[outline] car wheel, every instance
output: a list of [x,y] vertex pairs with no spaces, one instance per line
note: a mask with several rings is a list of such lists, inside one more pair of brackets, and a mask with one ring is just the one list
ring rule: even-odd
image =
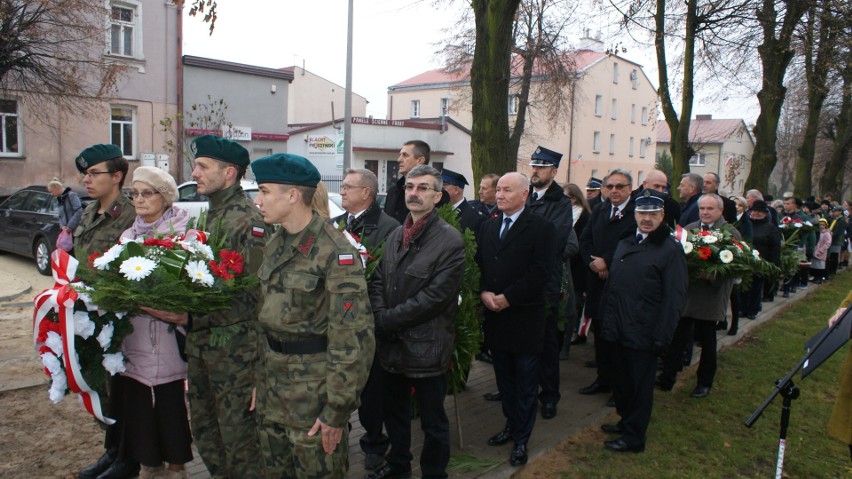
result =
[[40,237],[36,242],[32,252],[35,259],[37,269],[40,274],[48,276],[51,275],[51,260],[50,256],[52,251],[45,237]]

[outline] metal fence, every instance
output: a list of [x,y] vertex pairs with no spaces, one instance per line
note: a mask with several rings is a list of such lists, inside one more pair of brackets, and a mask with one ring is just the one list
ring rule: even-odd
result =
[[322,175],[321,179],[325,184],[329,192],[339,193],[343,180],[343,176],[326,175]]

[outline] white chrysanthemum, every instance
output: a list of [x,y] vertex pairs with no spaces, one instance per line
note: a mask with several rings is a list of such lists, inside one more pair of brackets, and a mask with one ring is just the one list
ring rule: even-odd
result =
[[134,238],[127,237],[123,237],[119,239],[119,243],[120,245],[124,245],[131,242],[139,243],[143,243],[144,241],[144,237]]
[[110,263],[115,260],[115,258],[104,255],[97,258],[93,261],[93,266],[97,269],[101,270],[105,270],[109,268]]
[[114,326],[112,322],[111,322],[104,325],[101,331],[96,338],[102,349],[106,350],[110,345],[114,330]]
[[208,245],[198,241],[194,240],[185,240],[178,243],[184,248],[184,249],[191,252],[192,254],[200,256],[208,261],[215,259],[212,248]]
[[793,226],[796,228],[802,228],[803,226],[803,224],[801,223],[793,223]]
[[206,244],[201,243],[198,245],[198,249],[197,253],[201,254],[208,262],[215,259],[213,251],[210,246]]
[[59,403],[64,398],[67,387],[67,379],[65,374],[62,370],[57,373],[51,375],[52,382],[49,391],[50,400],[55,404]]
[[126,371],[124,363],[124,355],[120,352],[112,354],[105,354],[102,363],[103,367],[112,375]]
[[47,334],[47,337],[45,341],[45,345],[51,349],[55,355],[61,357],[64,351],[64,349],[62,341],[62,337],[57,333],[53,331],[49,331]]
[[62,372],[61,364],[58,358],[54,354],[48,353],[44,353],[40,355],[43,366],[53,375]]
[[712,244],[716,243],[718,240],[717,236],[710,234],[712,235],[702,236],[702,242],[706,244]]
[[135,256],[124,261],[118,270],[128,279],[138,281],[148,276],[157,267],[157,263],[151,259]]
[[757,249],[753,249],[752,252],[752,253],[755,258],[759,258],[760,256],[759,251]]
[[719,252],[719,258],[722,262],[723,263],[727,264],[732,262],[734,257],[732,252],[726,249]]
[[74,313],[74,330],[76,335],[82,337],[83,339],[87,339],[93,335],[96,327],[95,323],[91,321],[87,312],[82,312],[78,311]]
[[189,261],[185,267],[189,277],[192,282],[200,283],[206,286],[212,286],[214,282],[214,278],[210,273],[208,268],[204,262],[200,261]]
[[693,243],[688,241],[683,243],[683,249],[685,254],[689,254],[693,251],[694,247]]
[[804,224],[806,226],[812,227],[813,225],[814,224],[809,221],[805,221]]

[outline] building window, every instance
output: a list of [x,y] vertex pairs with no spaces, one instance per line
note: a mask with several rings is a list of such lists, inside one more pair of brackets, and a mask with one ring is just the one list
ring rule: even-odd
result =
[[696,154],[692,156],[689,160],[689,165],[692,166],[705,166],[706,156],[705,154],[701,153],[696,153]]
[[613,63],[613,84],[617,84],[619,80],[619,65],[617,62]]
[[630,121],[631,123],[635,123],[636,117],[636,106],[635,104],[631,104],[630,117]]
[[448,116],[449,112],[450,100],[449,98],[441,98],[441,116]]
[[598,170],[596,169],[592,169],[591,172],[591,177],[593,177],[597,178],[598,176]]
[[515,95],[511,95],[508,100],[508,115],[517,115],[519,108],[519,96]]
[[616,99],[612,99],[611,104],[611,118],[616,120],[617,116],[617,101]]
[[594,132],[593,141],[593,152],[595,153],[600,153],[601,134],[598,130]]
[[420,116],[420,100],[412,100],[411,103],[411,118],[419,118]]
[[114,106],[111,109],[111,143],[117,146],[121,149],[123,156],[128,159],[135,159],[136,123],[136,116],[135,111],[132,107]]
[[641,185],[644,181],[645,177],[645,175],[644,171],[640,170],[639,170],[636,179],[637,177],[637,181],[636,183]]
[[2,145],[0,145],[0,155],[5,156],[20,156],[20,146],[19,142],[20,136],[20,125],[18,119],[18,104],[16,100],[0,99],[0,124],[2,139]]
[[110,54],[132,57],[139,57],[137,34],[142,29],[137,27],[137,23],[139,16],[137,13],[137,7],[131,4],[121,3],[113,3],[111,6],[110,23]]
[[634,68],[631,72],[630,77],[632,85],[632,89],[636,90],[638,87],[638,71]]
[[615,149],[616,139],[615,134],[611,134],[610,136],[609,145],[609,152],[610,156],[615,154]]
[[644,140],[640,139],[639,144],[639,157],[644,159],[645,155],[645,151],[647,142]]
[[630,137],[629,140],[629,146],[628,153],[629,157],[633,157],[634,155],[634,137]]
[[444,167],[444,162],[433,162],[432,164],[433,168],[434,168],[440,172],[442,172]]
[[640,120],[642,125],[647,125],[648,108],[646,107],[642,107],[641,112],[641,116]]
[[602,116],[603,101],[603,97],[600,95],[596,95],[595,100],[595,115],[599,117]]

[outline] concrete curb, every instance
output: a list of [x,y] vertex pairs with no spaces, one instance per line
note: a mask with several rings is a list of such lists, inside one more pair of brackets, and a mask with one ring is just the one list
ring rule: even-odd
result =
[[23,284],[15,285],[8,284],[8,281],[0,281],[0,302],[5,302],[32,291],[32,285],[24,281]]

